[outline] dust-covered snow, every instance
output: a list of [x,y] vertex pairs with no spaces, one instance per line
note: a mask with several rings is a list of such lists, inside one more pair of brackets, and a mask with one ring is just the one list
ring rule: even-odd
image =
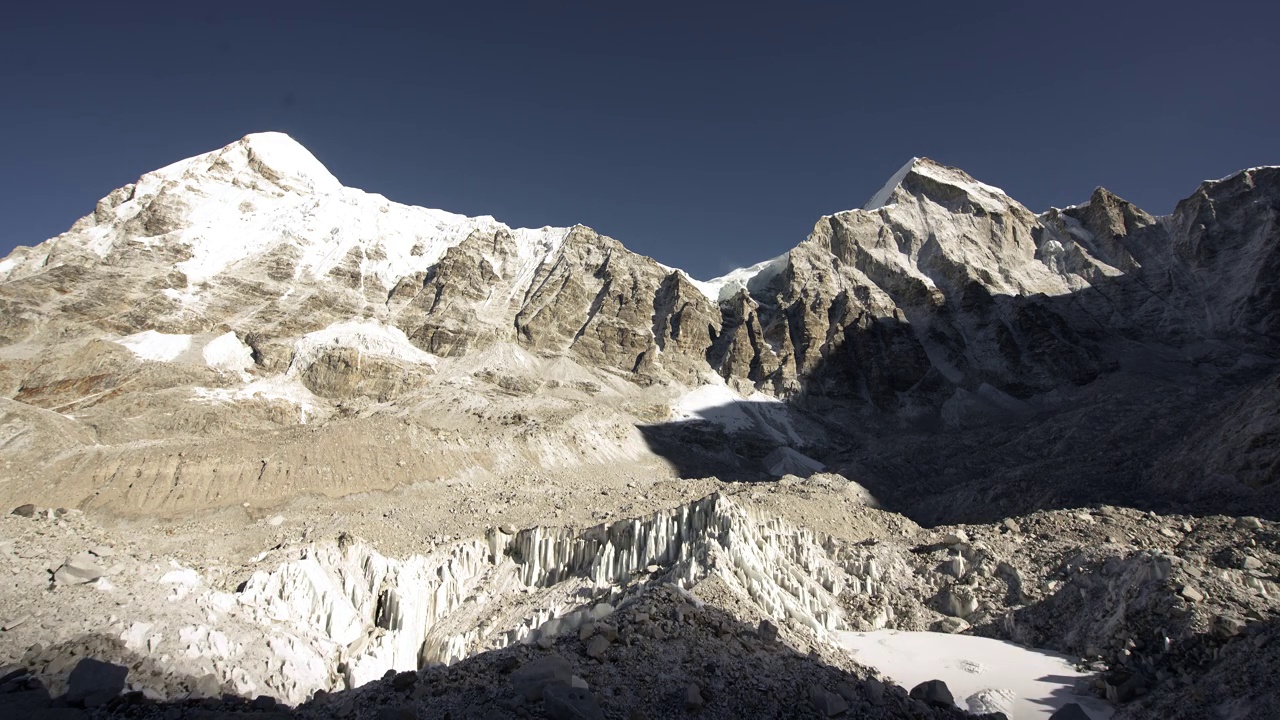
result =
[[1075,668],[1068,657],[989,638],[939,633],[882,630],[871,632],[837,632],[833,638],[859,662],[875,668],[907,689],[927,680],[939,679],[945,682],[960,707],[975,712],[1004,712],[1014,720],[1030,720],[1050,717],[1056,710],[1069,703],[1079,703],[1093,720],[1103,720],[1111,716],[1111,706],[1097,698],[1074,694],[1074,682],[1086,675]]

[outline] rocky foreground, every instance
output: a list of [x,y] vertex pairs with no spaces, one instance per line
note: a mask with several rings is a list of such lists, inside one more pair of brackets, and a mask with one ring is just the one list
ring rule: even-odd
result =
[[[202,542],[226,549],[225,543],[263,543],[265,561],[229,562],[213,551],[183,554],[184,563],[144,548],[181,547],[204,536],[198,525],[147,528],[102,525],[76,511],[23,508],[4,518],[4,551],[16,583],[2,592],[6,681],[0,702],[13,707],[52,707],[50,717],[217,717],[232,714],[302,717],[606,718],[671,717],[968,717],[959,707],[937,700],[942,688],[906,688],[862,665],[831,642],[836,632],[885,628],[978,634],[1078,657],[1080,701],[1109,698],[1120,717],[1269,717],[1279,694],[1271,671],[1280,659],[1280,527],[1252,518],[1165,516],[1112,507],[1038,512],[995,524],[922,528],[904,517],[868,506],[864,490],[836,475],[820,475],[768,485],[719,484],[714,495],[629,521],[580,530],[490,531],[486,541],[510,536],[508,549],[469,571],[458,564],[468,540],[443,541],[432,554],[385,567],[373,605],[350,607],[368,616],[343,619],[343,602],[324,598],[324,576],[351,583],[386,559],[357,534],[367,521],[355,515],[337,521],[354,532],[299,528],[277,515],[241,526],[218,522]],[[670,518],[694,518],[655,552],[598,544],[589,537],[648,538]],[[376,665],[403,640],[416,654],[434,646],[451,657],[417,672]],[[439,584],[407,585],[403,575],[418,561]],[[559,551],[534,551],[520,541],[545,536]],[[757,569],[743,547],[769,559]],[[597,583],[604,562],[615,581]]]

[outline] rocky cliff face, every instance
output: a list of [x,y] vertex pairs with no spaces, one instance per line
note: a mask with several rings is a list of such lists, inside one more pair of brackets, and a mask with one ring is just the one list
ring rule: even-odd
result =
[[[696,281],[585,227],[514,229],[494,220],[406,206],[342,185],[302,147],[284,135],[265,133],[155,171],[109,195],[65,234],[0,260],[0,386],[19,403],[56,412],[113,443],[204,433],[212,422],[237,435],[385,412],[483,415],[473,399],[481,385],[505,397],[551,397],[535,411],[511,410],[527,430],[541,414],[610,406],[620,425],[663,419],[663,403],[700,386],[723,384],[743,398],[760,392],[843,423],[874,422],[900,427],[959,428],[975,421],[1038,412],[1102,378],[1173,355],[1225,377],[1233,367],[1271,364],[1277,354],[1280,168],[1257,168],[1202,185],[1168,217],[1155,217],[1100,188],[1082,205],[1035,214],[997,189],[928,159],[912,159],[865,207],[822,217],[806,240],[780,258],[707,282]],[[605,453],[635,454],[621,438]]]

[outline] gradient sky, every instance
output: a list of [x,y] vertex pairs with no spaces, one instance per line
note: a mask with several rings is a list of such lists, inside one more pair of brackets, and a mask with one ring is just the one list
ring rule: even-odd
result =
[[384,194],[393,200],[474,215],[487,213],[515,226],[587,224],[640,252],[704,278],[781,253],[804,238],[822,214],[859,206],[913,155],[927,155],[1002,188],[1034,210],[1080,202],[1100,184],[1156,213],[1167,213],[1202,180],[1280,159],[1280,9],[1272,2],[1109,2],[750,3],[422,3],[375,11],[370,3],[53,3],[11,5],[0,24],[0,218],[0,255],[62,232],[107,193],[151,170],[264,130],[286,131],[310,149],[344,184]]

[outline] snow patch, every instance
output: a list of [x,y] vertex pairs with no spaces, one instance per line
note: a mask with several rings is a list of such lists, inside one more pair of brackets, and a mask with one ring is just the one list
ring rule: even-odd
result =
[[860,662],[875,668],[907,689],[927,680],[939,679],[945,682],[954,696],[963,699],[971,712],[1003,712],[1020,720],[1047,718],[1067,703],[1079,703],[1092,720],[1104,720],[1113,714],[1111,706],[1095,697],[1074,695],[1073,683],[1086,675],[1075,668],[1069,657],[1044,651],[1034,650],[990,638],[939,633],[882,630],[867,633],[838,632],[832,637],[838,645]]
[[786,268],[789,254],[784,254],[749,267],[736,269],[722,276],[706,281],[695,280],[686,274],[686,278],[701,292],[714,302],[725,302],[729,300],[741,290],[754,290],[766,284]]
[[278,376],[270,378],[261,379],[237,388],[209,388],[197,387],[193,389],[196,401],[234,403],[240,401],[263,400],[267,401],[280,400],[297,406],[299,410],[299,423],[303,424],[316,415],[316,409],[321,401],[295,378]]
[[241,341],[234,332],[227,332],[206,344],[202,353],[206,364],[211,368],[222,371],[239,373],[243,376],[254,364],[252,356],[252,349]]
[[762,461],[768,473],[775,477],[781,477],[787,475],[793,475],[801,477],[808,477],[813,474],[825,470],[825,465],[789,447],[784,446],[776,449],[767,455]]
[[190,348],[192,338],[190,335],[161,333],[153,330],[145,331],[113,340],[118,344],[124,346],[141,359],[162,362],[171,362]]
[[1242,174],[1254,172],[1261,170],[1272,169],[1279,169],[1280,165],[1262,165],[1238,170],[1216,180],[1206,180],[1202,182],[1215,184],[1224,182]]
[[295,345],[295,355],[287,373],[291,376],[315,362],[328,348],[337,347],[355,348],[362,356],[366,354],[387,357],[415,364],[424,364],[434,367],[437,361],[434,355],[421,350],[412,344],[401,329],[371,320],[352,320],[331,325],[321,330],[306,335]]
[[671,417],[676,420],[702,420],[718,424],[730,432],[756,430],[782,444],[805,444],[790,419],[786,405],[775,398],[756,391],[746,398],[728,387],[718,375],[711,375],[709,384],[701,386],[677,398],[670,406]]
[[919,157],[913,157],[889,178],[885,185],[872,196],[864,205],[862,209],[869,211],[878,209],[885,206],[894,192],[906,176],[915,166],[920,159]]
[[196,304],[199,299],[196,293],[189,291],[184,292],[173,288],[164,288],[161,292],[164,296],[184,306],[190,306]]
[[753,423],[743,414],[730,411],[735,404],[745,402],[744,398],[725,385],[710,384],[699,387],[678,398],[672,406],[672,415],[677,419],[702,419],[717,423],[729,430],[746,429]]

